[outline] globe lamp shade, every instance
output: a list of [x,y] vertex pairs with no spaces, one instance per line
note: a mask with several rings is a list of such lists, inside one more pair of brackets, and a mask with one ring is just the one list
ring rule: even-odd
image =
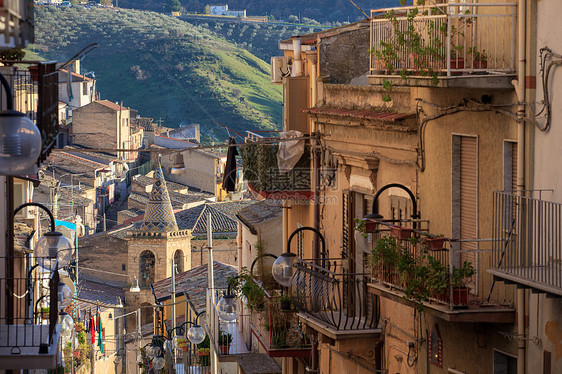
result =
[[71,290],[67,285],[62,282],[58,282],[58,308],[59,310],[63,310],[69,306],[72,300],[73,295]]
[[27,174],[36,162],[40,154],[42,145],[42,139],[40,131],[32,121],[22,113],[17,111],[9,110],[0,113],[0,174],[5,175],[10,175]]
[[272,267],[272,274],[275,280],[282,286],[287,287],[291,286],[294,272],[293,265],[296,258],[295,254],[289,252],[285,252],[278,257],[275,261]]
[[183,174],[185,171],[185,167],[183,155],[179,153],[175,155],[174,163],[170,172],[172,174],[176,175]]
[[65,341],[67,341],[71,339],[73,328],[74,330],[74,322],[71,316],[65,313],[61,315],[61,335]]
[[194,344],[199,344],[203,342],[205,338],[206,335],[203,328],[199,325],[193,325],[188,331],[187,336],[189,341]]
[[40,267],[48,271],[54,271],[56,260],[58,260],[58,268],[62,268],[68,265],[70,262],[72,254],[72,243],[64,236],[58,232],[46,232],[39,240],[36,247],[36,260]]
[[219,301],[217,305],[219,318],[224,321],[230,322],[237,318],[236,304],[235,302],[236,300],[234,295],[229,294],[223,296]]
[[161,357],[155,357],[152,361],[153,367],[155,370],[159,370],[163,369],[165,364],[165,360]]

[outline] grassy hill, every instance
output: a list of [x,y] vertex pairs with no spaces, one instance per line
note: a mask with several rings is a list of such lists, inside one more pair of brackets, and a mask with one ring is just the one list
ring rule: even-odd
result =
[[141,115],[163,120],[164,125],[175,127],[182,123],[201,123],[203,134],[220,139],[226,138],[226,131],[214,122],[219,122],[238,131],[279,129],[281,122],[282,87],[269,84],[269,65],[249,52],[226,41],[202,26],[198,26],[158,13],[125,9],[100,9],[37,7],[35,15],[36,27],[36,45],[29,49],[47,58],[62,61],[69,58],[87,44],[96,42],[101,46],[87,55],[82,62],[82,71],[94,71],[102,98],[114,101],[123,101],[124,105],[138,110]]
[[284,25],[280,25],[269,23],[261,23],[239,22],[230,20],[212,19],[207,20],[198,18],[183,17],[183,19],[190,23],[203,27],[248,51],[267,62],[271,61],[269,57],[282,55],[282,51],[279,50],[279,41],[288,39],[296,35],[301,35],[322,30],[318,27],[313,27]]

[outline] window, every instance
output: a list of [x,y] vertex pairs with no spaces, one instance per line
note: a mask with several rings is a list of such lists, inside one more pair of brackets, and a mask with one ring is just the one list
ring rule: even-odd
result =
[[442,341],[437,324],[433,328],[431,334],[429,342],[430,364],[434,365],[441,368],[442,366]]
[[139,258],[139,283],[140,287],[146,288],[150,286],[150,284],[154,282],[155,278],[155,258],[154,254],[150,251],[143,251]]
[[85,95],[88,95],[88,87],[87,82],[83,82],[83,93],[81,94]]
[[126,269],[126,265],[124,264],[122,264],[122,271],[125,271]]
[[494,367],[493,368],[493,374],[517,374],[517,361],[516,357],[506,354],[497,350],[494,350],[493,363]]
[[184,272],[184,256],[182,251],[177,249],[174,255],[174,262],[176,266],[176,273],[180,273]]

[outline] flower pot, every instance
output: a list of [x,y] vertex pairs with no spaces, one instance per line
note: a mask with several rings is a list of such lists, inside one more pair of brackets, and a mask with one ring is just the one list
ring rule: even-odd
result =
[[465,287],[461,288],[453,288],[453,304],[456,305],[468,305],[468,298],[469,288]]
[[411,235],[413,230],[411,228],[407,228],[398,226],[392,226],[391,229],[391,235],[397,239],[402,240],[407,240]]
[[445,238],[441,237],[437,237],[439,238],[426,238],[425,241],[427,248],[432,251],[440,251],[444,250],[444,246]]
[[368,233],[375,233],[379,232],[378,226],[379,226],[378,222],[367,221],[365,225],[365,232]]
[[463,58],[451,58],[450,63],[450,69],[453,70],[464,69],[465,67],[465,59]]
[[49,319],[49,314],[51,313],[47,312],[41,312],[41,315],[42,319],[47,320]]
[[74,358],[78,358],[80,355],[80,351],[76,350],[74,351],[73,352],[73,356]]
[[483,61],[477,60],[479,61],[474,61],[473,64],[474,69],[487,69],[487,61]]
[[208,351],[204,352],[198,352],[198,356],[201,357],[206,357],[210,355],[210,352]]
[[230,344],[228,345],[220,345],[219,348],[221,354],[223,355],[227,355],[229,352],[230,348]]
[[187,352],[188,347],[187,346],[184,346],[180,347],[183,352]]

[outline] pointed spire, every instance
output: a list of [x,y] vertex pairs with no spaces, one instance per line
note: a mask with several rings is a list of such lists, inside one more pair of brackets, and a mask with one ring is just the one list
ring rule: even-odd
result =
[[154,181],[149,200],[147,204],[143,222],[140,229],[141,231],[162,232],[177,231],[178,229],[177,223],[173,211],[160,162],[158,162],[157,167],[154,173]]

